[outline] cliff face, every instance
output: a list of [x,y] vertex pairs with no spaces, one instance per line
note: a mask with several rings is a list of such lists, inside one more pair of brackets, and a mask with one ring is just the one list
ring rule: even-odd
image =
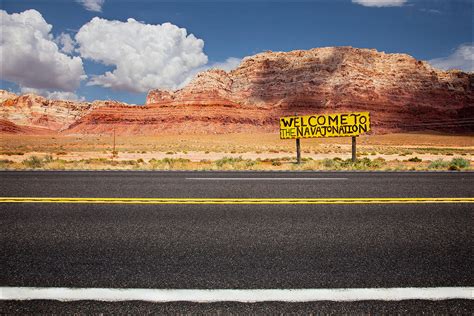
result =
[[445,72],[433,68],[427,63],[404,54],[387,54],[374,50],[345,47],[336,48],[318,48],[306,51],[278,52],[268,52],[245,58],[238,68],[228,73],[221,71],[213,70],[202,73],[186,87],[174,92],[156,90],[150,91],[147,100],[148,105],[162,106],[236,104],[242,108],[265,109],[269,115],[278,116],[296,113],[300,114],[351,111],[370,111],[376,130],[405,130],[415,124],[440,120],[453,122],[467,116],[474,116],[474,75],[456,71]]
[[[113,129],[122,134],[265,132],[278,132],[278,117],[285,115],[360,111],[371,111],[373,132],[424,130],[474,132],[472,124],[463,126],[457,123],[461,119],[474,118],[474,75],[457,71],[447,72],[435,69],[425,62],[417,60],[405,54],[387,54],[374,50],[345,47],[331,48],[318,48],[306,51],[278,52],[267,52],[245,58],[237,69],[227,72],[220,70],[211,70],[198,74],[185,88],[175,91],[153,90],[149,92],[145,106],[132,106],[112,101],[78,102],[50,100],[32,95],[16,96],[0,90],[0,119],[21,126],[27,126],[69,133],[110,133]],[[444,126],[434,123],[439,121],[445,122]],[[17,130],[7,126],[4,130]]]
[[[2,131],[13,131],[17,129],[7,127],[12,125],[27,127],[32,133],[36,133],[38,130],[43,131],[63,131],[79,119],[93,110],[104,106],[119,105],[123,103],[112,101],[76,102],[75,101],[55,100],[50,100],[38,95],[28,94],[20,96],[0,89],[0,115]],[[24,133],[29,133],[27,129],[23,129]]]

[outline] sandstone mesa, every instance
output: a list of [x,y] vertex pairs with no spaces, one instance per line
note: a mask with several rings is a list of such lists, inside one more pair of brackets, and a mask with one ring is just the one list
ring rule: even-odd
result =
[[[4,91],[0,91],[1,116],[0,121],[0,133],[42,134],[46,133],[77,134],[109,134],[115,129],[119,134],[144,135],[170,133],[201,133],[278,132],[278,118],[285,115],[361,111],[371,111],[373,131],[377,133],[386,132],[420,130],[431,130],[447,132],[474,132],[473,125],[455,125],[461,119],[474,118],[474,74],[457,71],[444,71],[433,68],[427,63],[405,54],[388,54],[371,49],[360,49],[349,47],[329,47],[287,52],[266,52],[244,58],[238,68],[229,72],[214,69],[200,73],[185,87],[177,91],[153,90],[149,92],[144,106],[130,105],[114,101],[78,102],[46,99],[32,94],[20,96]],[[444,127],[430,122],[446,122]]]

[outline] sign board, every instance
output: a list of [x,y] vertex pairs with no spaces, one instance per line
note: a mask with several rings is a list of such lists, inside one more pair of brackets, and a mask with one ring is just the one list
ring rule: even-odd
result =
[[369,112],[357,112],[353,113],[346,113],[328,114],[301,116],[280,117],[280,139],[286,139],[312,138],[321,137],[346,137],[357,136],[363,133],[370,131],[370,116]]

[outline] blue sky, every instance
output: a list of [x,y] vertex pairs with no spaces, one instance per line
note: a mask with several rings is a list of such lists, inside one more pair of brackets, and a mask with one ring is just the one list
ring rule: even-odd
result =
[[[409,54],[418,59],[429,60],[443,68],[461,68],[472,72],[473,12],[473,2],[469,0],[449,0],[416,1],[412,0],[268,1],[163,1],[85,0],[81,1],[45,0],[1,0],[1,8],[9,15],[35,9],[52,28],[49,34],[51,41],[57,44],[59,52],[71,58],[76,57],[74,68],[82,61],[83,79],[71,78],[71,84],[66,87],[45,75],[45,82],[38,82],[37,78],[24,78],[13,69],[2,71],[1,88],[18,92],[23,86],[23,91],[36,90],[52,97],[53,90],[62,96],[61,92],[88,100],[103,99],[114,99],[130,103],[143,104],[146,96],[145,90],[155,85],[159,88],[178,88],[197,71],[217,65],[229,70],[237,64],[238,59],[267,50],[284,51],[329,46],[351,46],[363,48],[374,48],[380,51]],[[162,24],[166,22],[187,30],[186,36],[192,34],[203,42],[192,39],[186,44],[180,39],[176,39],[177,29],[161,30],[149,30],[152,39],[165,33],[167,39],[161,44],[159,40],[148,48],[147,43],[138,43],[133,49],[133,55],[125,56],[129,51],[120,52],[114,57],[108,58],[104,49],[110,47],[111,52],[122,49],[124,43],[135,43],[134,33],[146,24]],[[45,62],[25,51],[23,56],[11,56],[26,64],[25,59],[31,58],[28,64],[36,77],[44,74],[35,72],[37,63]],[[75,44],[73,50],[61,50],[62,45],[58,38],[62,33],[69,35]],[[7,37],[6,31],[9,26],[16,32],[18,19],[6,22],[2,18],[2,37]],[[161,49],[160,45],[172,46],[158,57],[151,57],[149,53]],[[163,68],[175,55],[182,56],[172,68]],[[108,32],[111,38],[120,37],[119,43],[108,42],[101,36]],[[12,41],[2,44],[2,52],[15,49]],[[106,71],[113,72],[117,65],[122,70],[110,76],[103,76]],[[146,76],[150,79],[135,85],[136,78]],[[81,41],[76,36],[79,30],[89,23],[91,27],[82,29]],[[102,52],[93,51],[100,41],[103,45]],[[78,67],[70,74],[77,77],[82,73]],[[114,20],[123,22],[120,31]],[[35,41],[25,34],[23,41]],[[90,23],[95,16],[104,20]],[[141,68],[133,62],[138,60],[143,64]],[[137,21],[127,23],[127,18],[132,18]],[[39,21],[33,28],[42,26]],[[100,77],[95,80],[90,79],[95,75]],[[188,60],[189,53],[193,59]],[[157,58],[164,59],[158,63]]]

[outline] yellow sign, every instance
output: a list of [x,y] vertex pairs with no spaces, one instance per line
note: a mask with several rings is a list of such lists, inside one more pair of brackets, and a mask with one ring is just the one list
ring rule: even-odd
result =
[[359,112],[355,113],[342,113],[333,114],[300,116],[280,117],[280,138],[283,139],[308,138],[325,137],[345,137],[356,136],[366,132],[370,131],[370,116],[369,112]]

